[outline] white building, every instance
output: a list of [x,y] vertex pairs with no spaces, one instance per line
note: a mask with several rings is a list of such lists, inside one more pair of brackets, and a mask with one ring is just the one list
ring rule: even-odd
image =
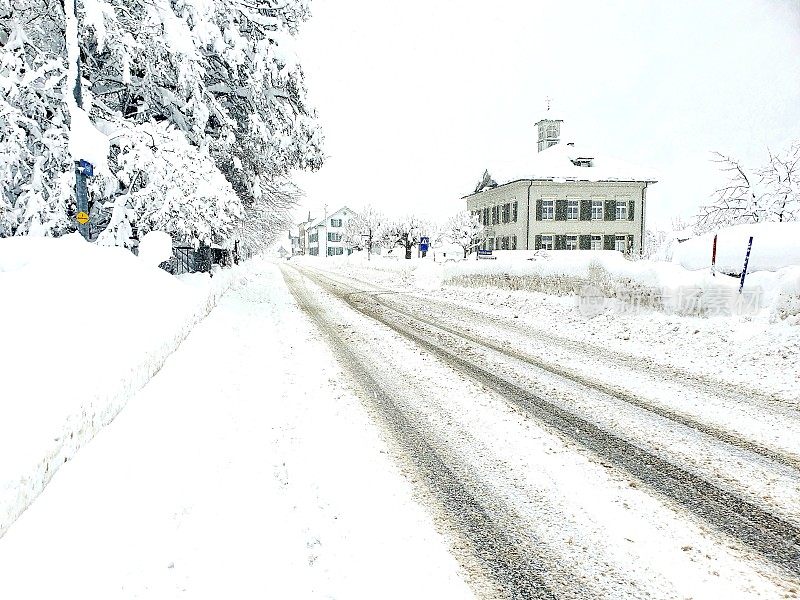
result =
[[647,187],[657,181],[650,171],[585,149],[569,141],[562,140],[562,120],[544,119],[538,122],[538,154],[531,160],[528,173],[499,185],[486,173],[474,193],[464,197],[468,208],[484,225],[487,238],[483,248],[501,250],[556,249],[615,249],[627,253],[641,253],[645,227]]
[[351,254],[352,250],[344,240],[344,230],[348,221],[357,214],[345,206],[304,228],[305,246],[308,255],[317,256],[333,256]]

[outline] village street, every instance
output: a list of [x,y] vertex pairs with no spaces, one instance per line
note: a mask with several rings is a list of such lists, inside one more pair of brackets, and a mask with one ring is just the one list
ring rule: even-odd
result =
[[[320,597],[757,598],[793,597],[798,587],[798,417],[795,408],[755,394],[738,403],[727,388],[668,366],[639,363],[537,332],[534,320],[506,315],[444,293],[434,296],[397,289],[385,273],[358,272],[356,279],[302,264],[256,261],[119,416],[57,473],[49,485],[0,542],[0,597],[32,598],[79,594],[83,598],[136,597]],[[762,416],[753,426],[752,410]]]

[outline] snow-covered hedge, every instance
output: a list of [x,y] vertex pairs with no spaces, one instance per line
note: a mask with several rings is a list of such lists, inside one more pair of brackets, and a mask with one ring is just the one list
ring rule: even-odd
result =
[[132,396],[147,383],[197,323],[207,315],[237,275],[237,270],[220,270],[212,279],[205,274],[194,274],[179,280],[119,248],[106,248],[87,243],[76,234],[56,239],[27,237],[0,239],[0,312],[4,322],[0,354],[0,537],[43,489],[60,466],[116,416]]

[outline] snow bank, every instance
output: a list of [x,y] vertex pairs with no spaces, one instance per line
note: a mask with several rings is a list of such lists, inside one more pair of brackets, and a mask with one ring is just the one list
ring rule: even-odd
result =
[[[758,223],[738,225],[722,229],[718,232],[717,251],[717,270],[725,273],[738,274],[742,271],[750,235],[754,239],[747,272],[766,271],[774,271],[791,266],[800,266],[800,223]],[[710,269],[711,264],[714,232],[684,241],[674,246],[672,261],[690,270]]]
[[139,259],[144,261],[146,265],[157,267],[162,263],[170,259],[172,255],[172,239],[170,235],[162,231],[151,231],[144,235],[138,246],[138,255]]
[[125,249],[100,247],[86,242],[77,234],[57,239],[24,237],[0,239],[0,312],[3,316],[3,343],[0,347],[0,381],[4,382],[0,403],[0,536],[38,495],[56,471],[121,410],[129,398],[149,380],[192,329],[212,309],[237,272],[227,269],[214,278],[198,274],[181,281],[141,260]]
[[761,313],[771,320],[798,321],[800,313],[800,267],[788,267],[772,272],[753,273],[748,276],[741,294],[739,294],[739,279],[720,274],[715,277],[708,271],[687,270],[678,264],[643,260],[632,262],[616,251],[501,252],[495,261],[469,261],[455,264],[447,263],[441,270],[441,283],[471,287],[487,286],[560,295],[576,295],[583,301],[588,296],[594,296],[602,307],[609,304],[606,300],[617,301],[617,310],[632,311],[642,307],[670,313],[695,316],[750,315]]
[[577,297],[579,308],[595,312],[612,307],[617,311],[631,312],[644,308],[675,314],[706,317],[735,315],[752,317],[759,314],[770,321],[800,322],[800,266],[750,273],[740,295],[738,278],[720,274],[712,276],[709,270],[689,270],[676,263],[645,260],[630,261],[617,251],[494,251],[495,260],[476,260],[473,254],[464,261],[440,263],[432,259],[396,260],[375,256],[369,263],[361,258],[341,257],[326,259],[303,257],[310,265],[355,276],[362,270],[388,273],[383,278],[385,284],[409,286],[428,292],[434,292],[446,285],[466,287],[489,287]]

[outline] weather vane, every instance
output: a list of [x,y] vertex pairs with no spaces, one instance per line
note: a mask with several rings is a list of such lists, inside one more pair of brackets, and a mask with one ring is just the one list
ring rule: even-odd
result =
[[551,99],[548,95],[545,100],[546,100],[546,109],[549,113],[550,110],[552,98]]

